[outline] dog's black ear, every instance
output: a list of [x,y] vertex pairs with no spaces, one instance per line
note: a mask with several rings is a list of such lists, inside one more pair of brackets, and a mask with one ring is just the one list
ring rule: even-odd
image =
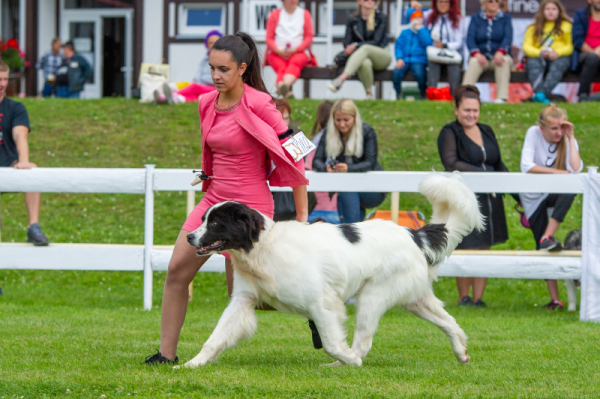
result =
[[243,232],[243,236],[242,241],[246,241],[244,243],[240,243],[242,248],[249,252],[253,246],[253,242],[257,242],[261,231],[264,230],[264,218],[259,212],[243,204],[238,204],[235,208],[235,218],[237,221],[238,226],[240,226]]
[[260,233],[264,228],[264,217],[260,213],[253,209],[249,209],[250,213],[250,237],[253,242],[258,242]]

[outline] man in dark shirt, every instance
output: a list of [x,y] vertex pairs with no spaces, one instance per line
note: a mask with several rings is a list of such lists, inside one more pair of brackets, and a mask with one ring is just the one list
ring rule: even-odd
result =
[[[30,130],[28,114],[25,106],[21,103],[13,101],[5,96],[8,83],[9,68],[5,63],[0,60],[0,167],[13,167],[16,169],[27,169],[36,168],[35,164],[29,161],[28,135]],[[27,230],[28,241],[37,246],[43,246],[48,245],[48,239],[43,233],[38,222],[41,193],[25,193],[25,201],[29,218],[29,226]]]

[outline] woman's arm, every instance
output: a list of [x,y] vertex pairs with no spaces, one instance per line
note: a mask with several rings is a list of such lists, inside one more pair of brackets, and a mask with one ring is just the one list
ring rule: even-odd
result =
[[317,147],[315,151],[315,155],[313,159],[312,165],[312,169],[318,172],[327,172],[326,161],[327,158],[326,155],[325,147],[327,131],[325,130]]
[[275,31],[278,23],[278,19],[275,14],[277,10],[273,10],[269,15],[266,25],[266,32],[265,43],[269,50],[278,55],[279,51],[275,43]]
[[302,43],[297,47],[297,52],[302,52],[309,48],[312,44],[314,36],[314,31],[312,18],[310,12],[307,10],[305,10],[304,15],[304,34]]
[[349,19],[346,26],[345,36],[343,42],[344,49],[348,46],[353,43],[353,38],[352,29],[354,18],[349,18]]
[[300,222],[307,222],[308,218],[308,203],[307,188],[305,184],[301,186],[293,187],[293,193],[296,211],[296,220]]
[[569,142],[569,165],[571,169],[570,173],[578,173],[582,168],[582,161],[580,156],[577,142],[574,136],[574,125],[569,122],[565,122],[562,126],[563,133],[567,138]]
[[451,24],[450,29],[454,34],[454,40],[450,41],[446,43],[446,47],[451,50],[458,51],[463,47],[464,36],[463,31],[463,27],[464,19],[461,17],[457,28],[454,28]]
[[504,50],[508,56],[510,55],[511,45],[513,41],[513,31],[512,22],[511,18],[509,14],[505,13],[503,27],[503,38],[499,48]]
[[541,52],[541,48],[537,44],[534,35],[535,29],[534,25],[530,25],[526,30],[525,33],[523,45],[523,51],[527,57],[539,57]]
[[456,137],[450,128],[444,127],[440,133],[438,140],[438,149],[441,161],[447,171],[483,171],[483,167],[473,165],[463,161],[459,160],[457,148]]

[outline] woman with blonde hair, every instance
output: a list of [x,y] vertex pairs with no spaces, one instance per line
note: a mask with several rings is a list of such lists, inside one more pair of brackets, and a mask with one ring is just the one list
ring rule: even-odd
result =
[[[375,130],[369,125],[362,122],[359,111],[354,102],[348,99],[340,99],[334,104],[326,130],[321,138],[313,160],[313,170],[320,172],[337,173],[353,173],[377,170],[383,170],[377,159],[378,153],[377,138]],[[377,193],[339,192],[338,197],[338,209],[341,223],[354,223],[364,220],[367,208],[373,208],[379,206],[385,199],[387,193]]]
[[528,58],[527,63],[528,76],[534,92],[533,101],[547,104],[552,91],[560,81],[571,65],[571,56],[574,50],[572,40],[572,24],[560,0],[543,0],[538,11],[535,15],[533,23],[527,28],[523,45],[523,51]]
[[[526,173],[561,174],[578,173],[583,169],[583,163],[579,154],[578,144],[574,134],[574,125],[568,121],[566,111],[552,104],[542,110],[537,125],[528,129],[526,135],[521,158],[521,172]],[[520,195],[524,209],[536,242],[536,250],[557,251],[562,250],[562,245],[554,236],[572,204],[576,194],[527,193]],[[546,280],[551,300],[544,308],[552,310],[562,309],[563,305],[559,298],[557,280]],[[553,208],[550,218],[548,214],[548,208]]]
[[387,16],[378,10],[379,0],[357,0],[358,8],[354,16],[348,20],[343,44],[344,48],[343,55],[335,58],[339,68],[344,66],[342,60],[346,60],[344,72],[332,81],[328,86],[331,91],[337,92],[346,80],[356,73],[363,84],[367,95],[367,99],[373,99],[372,88],[374,81],[373,71],[385,70],[391,62],[391,54],[387,48],[389,41],[387,34]]

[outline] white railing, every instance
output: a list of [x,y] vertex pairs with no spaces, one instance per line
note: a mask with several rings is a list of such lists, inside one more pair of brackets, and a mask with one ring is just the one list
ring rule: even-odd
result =
[[[145,194],[145,222],[144,245],[76,244],[53,244],[45,248],[34,248],[26,244],[0,244],[0,269],[79,270],[107,270],[144,271],[144,309],[152,309],[152,271],[166,270],[172,251],[172,246],[153,246],[154,216],[154,191],[201,191],[200,185],[193,187],[189,186],[193,176],[190,170],[166,169],[155,169],[153,165],[146,165],[145,169],[40,168],[28,170],[17,170],[10,168],[0,168],[0,192],[106,193]],[[457,251],[440,267],[439,276],[551,279],[576,279],[581,277],[581,254],[565,251],[559,255],[537,254],[515,251],[497,251],[481,252]],[[397,215],[400,192],[418,192],[418,184],[431,172],[372,172],[352,174],[333,174],[306,172],[310,182],[309,191],[362,192],[392,192],[392,215]],[[516,173],[463,173],[466,184],[475,192],[523,193],[530,192],[584,193],[586,174],[570,175],[540,175]],[[224,271],[223,256],[212,256],[200,271]],[[289,188],[272,187],[272,191],[289,191]],[[589,168],[589,173],[595,173],[598,168]],[[193,200],[193,196],[188,195],[188,201]]]

